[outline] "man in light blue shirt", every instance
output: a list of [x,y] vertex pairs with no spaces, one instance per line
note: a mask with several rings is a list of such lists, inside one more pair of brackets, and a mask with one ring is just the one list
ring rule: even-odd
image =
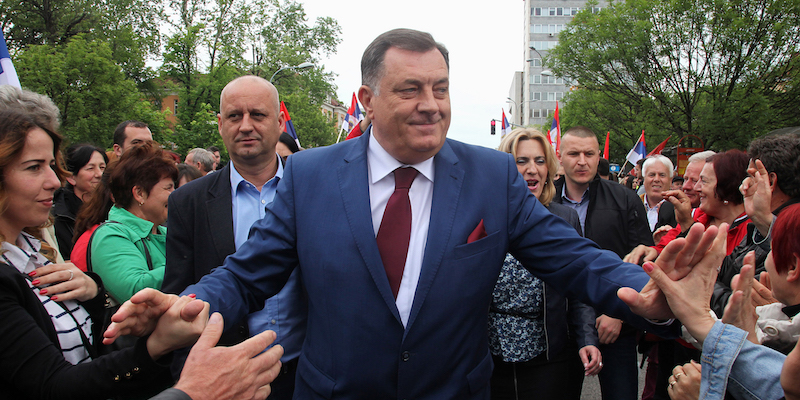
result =
[[[283,166],[275,151],[275,146],[285,126],[285,117],[280,111],[277,89],[265,80],[254,76],[244,76],[231,81],[222,92],[218,118],[220,134],[232,161],[218,173],[191,182],[170,195],[167,246],[167,266],[163,291],[179,293],[218,266],[247,240],[249,231],[254,222],[264,217],[266,208],[271,204],[278,184],[283,175]],[[293,394],[295,370],[306,331],[307,305],[297,273],[293,273],[286,285],[279,293],[266,301],[262,310],[249,314],[246,321],[230,321],[220,343],[227,345],[234,344],[265,330],[274,330],[277,335],[276,343],[284,347],[282,372],[271,385],[272,390],[271,399],[291,399]],[[178,357],[181,366],[185,357]]]

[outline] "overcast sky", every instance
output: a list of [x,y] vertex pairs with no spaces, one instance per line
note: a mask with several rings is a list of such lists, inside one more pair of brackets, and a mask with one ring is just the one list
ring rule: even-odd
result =
[[491,119],[500,119],[502,108],[508,112],[509,106],[506,102],[514,71],[523,70],[524,1],[518,0],[502,0],[495,3],[445,0],[409,0],[401,1],[359,0],[298,0],[303,3],[311,25],[320,16],[330,16],[337,20],[342,29],[341,36],[342,40],[335,55],[323,61],[326,70],[339,74],[335,79],[338,98],[349,106],[352,95],[360,85],[360,60],[365,47],[381,33],[396,28],[411,28],[431,33],[436,40],[444,44],[450,52],[450,88],[452,115],[448,138],[493,148],[499,145],[500,127],[498,123],[496,136],[489,135]]

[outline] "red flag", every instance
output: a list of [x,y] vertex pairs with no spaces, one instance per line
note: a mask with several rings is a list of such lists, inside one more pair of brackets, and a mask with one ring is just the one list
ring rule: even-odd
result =
[[647,155],[648,157],[652,155],[658,154],[662,154],[661,153],[665,147],[665,146],[671,137],[670,135],[669,137],[662,142],[655,148],[649,153]]
[[609,145],[610,131],[608,131],[607,134],[607,136],[605,141],[603,157],[604,159],[609,160]]

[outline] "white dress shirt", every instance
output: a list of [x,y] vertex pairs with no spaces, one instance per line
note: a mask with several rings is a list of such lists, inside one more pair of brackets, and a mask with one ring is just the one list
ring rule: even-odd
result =
[[367,155],[370,203],[374,232],[377,236],[386,206],[389,199],[395,190],[395,181],[393,172],[396,168],[408,166],[414,167],[419,173],[413,182],[409,191],[412,213],[411,233],[408,252],[396,303],[403,325],[406,326],[413,304],[416,289],[420,274],[428,233],[432,203],[434,171],[433,157],[418,164],[410,165],[403,164],[389,155],[371,133],[369,140]]

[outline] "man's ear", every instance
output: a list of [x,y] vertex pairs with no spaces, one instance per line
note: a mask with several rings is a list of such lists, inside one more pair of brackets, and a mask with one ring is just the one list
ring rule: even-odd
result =
[[358,91],[358,98],[365,110],[365,114],[371,119],[374,119],[374,108],[371,103],[376,96],[373,91],[370,87],[366,85],[362,85]]
[[774,172],[768,172],[768,182],[770,187],[774,192],[774,188],[777,182],[777,174]]
[[787,272],[787,279],[786,277],[787,282],[797,282],[800,277],[800,256],[797,254],[793,254],[792,261]]

